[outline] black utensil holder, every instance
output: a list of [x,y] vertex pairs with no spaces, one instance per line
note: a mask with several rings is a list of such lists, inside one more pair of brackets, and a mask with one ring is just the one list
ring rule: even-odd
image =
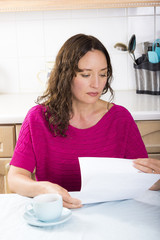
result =
[[160,95],[160,63],[151,63],[145,60],[145,55],[136,60],[136,63],[138,64],[134,64],[135,73],[136,83],[136,93],[141,94],[147,94],[156,95]]

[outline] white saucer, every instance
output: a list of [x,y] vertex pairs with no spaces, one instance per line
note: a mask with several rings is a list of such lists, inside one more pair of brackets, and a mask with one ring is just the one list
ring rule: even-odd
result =
[[71,218],[72,213],[71,210],[68,209],[63,207],[62,214],[60,218],[54,221],[50,222],[44,222],[37,219],[33,214],[33,210],[31,209],[26,211],[23,216],[25,220],[26,220],[28,224],[35,226],[43,227],[52,226],[56,225],[61,224],[67,221]]

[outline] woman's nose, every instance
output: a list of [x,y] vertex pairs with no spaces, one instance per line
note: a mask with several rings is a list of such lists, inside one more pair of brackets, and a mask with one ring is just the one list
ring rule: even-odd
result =
[[90,83],[91,87],[96,88],[98,88],[99,84],[99,79],[97,75],[93,76],[92,75],[91,81],[91,85]]

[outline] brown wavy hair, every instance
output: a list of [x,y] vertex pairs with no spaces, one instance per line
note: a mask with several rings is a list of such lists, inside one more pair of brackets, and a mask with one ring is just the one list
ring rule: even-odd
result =
[[112,68],[110,58],[108,52],[102,43],[96,38],[92,36],[83,34],[77,34],[68,39],[60,49],[56,58],[55,63],[50,75],[48,82],[48,86],[46,90],[43,95],[38,97],[37,103],[41,104],[45,106],[45,116],[49,124],[50,128],[54,133],[55,136],[59,135],[62,136],[66,136],[66,132],[68,128],[69,122],[73,115],[72,104],[72,100],[71,83],[73,78],[79,70],[78,65],[79,60],[89,51],[94,49],[103,52],[106,57],[107,63],[107,81],[102,93],[104,94],[110,90],[111,95],[113,98],[113,91],[110,85],[112,78]]

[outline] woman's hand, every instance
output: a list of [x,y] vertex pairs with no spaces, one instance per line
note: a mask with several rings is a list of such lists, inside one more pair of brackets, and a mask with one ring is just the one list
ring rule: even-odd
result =
[[[156,159],[148,158],[138,158],[140,159],[135,159],[133,162],[133,166],[137,169],[143,172],[148,173],[160,174],[160,160]],[[159,180],[149,189],[152,190],[160,190],[160,180]]]
[[22,168],[14,167],[16,166],[11,166],[8,175],[8,181],[11,192],[17,193],[24,196],[30,197],[34,197],[40,194],[51,193],[58,193],[62,196],[63,202],[63,206],[67,208],[78,208],[82,207],[81,202],[80,200],[73,198],[69,195],[68,191],[60,186],[47,181],[36,181],[32,179],[31,178],[31,172]]
[[151,173],[160,174],[160,160],[156,159],[148,158],[138,158],[140,159],[135,159],[133,162],[133,166],[137,169],[143,172],[147,173]]
[[63,206],[67,208],[73,209],[74,208],[78,208],[82,207],[81,201],[78,199],[74,198],[73,199],[70,195],[67,190],[60,186],[59,185],[48,182],[42,182],[44,181],[38,183],[40,184],[44,187],[45,191],[45,193],[57,193],[61,195],[63,200]]

